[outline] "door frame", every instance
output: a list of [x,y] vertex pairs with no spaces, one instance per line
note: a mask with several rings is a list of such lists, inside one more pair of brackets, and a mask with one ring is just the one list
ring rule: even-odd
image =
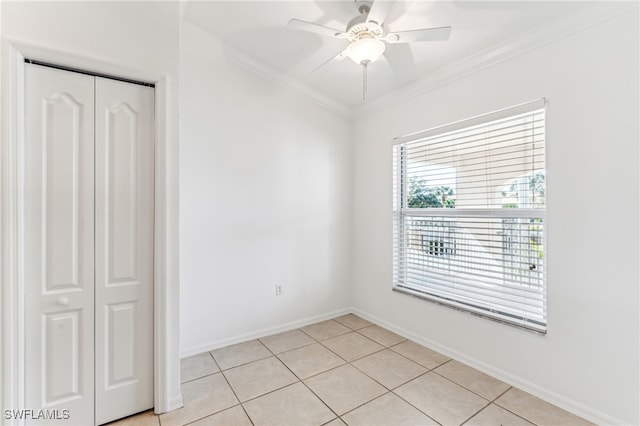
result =
[[178,150],[177,77],[145,70],[137,70],[118,65],[5,40],[2,46],[2,139],[0,146],[0,300],[2,326],[0,330],[1,363],[0,368],[0,390],[1,424],[14,424],[4,416],[4,409],[35,409],[25,406],[25,322],[24,302],[25,286],[22,272],[25,264],[24,249],[24,86],[25,58],[103,74],[155,83],[155,125],[154,191],[155,197],[154,220],[154,409],[156,413],[171,411],[183,406],[180,388],[179,327],[178,220]]

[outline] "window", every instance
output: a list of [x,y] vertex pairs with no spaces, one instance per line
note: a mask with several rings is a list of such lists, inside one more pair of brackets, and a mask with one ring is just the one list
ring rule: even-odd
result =
[[544,333],[546,328],[545,245],[546,182],[545,163],[545,120],[544,99],[394,140],[393,152],[394,224],[394,290]]

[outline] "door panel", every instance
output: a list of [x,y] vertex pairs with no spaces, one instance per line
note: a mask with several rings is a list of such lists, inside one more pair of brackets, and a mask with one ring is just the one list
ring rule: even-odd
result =
[[47,406],[80,397],[80,371],[79,367],[80,347],[79,331],[81,327],[82,317],[81,310],[62,311],[43,315],[44,322],[43,327],[44,332],[43,353],[43,358],[45,366],[44,384],[45,390],[44,401]]
[[[94,78],[29,64],[25,68],[25,205],[25,258],[28,262],[24,269],[26,326],[26,408],[69,410],[70,420],[78,424],[93,424],[94,382],[93,378],[94,360],[94,262],[94,185],[93,170],[94,148]],[[69,420],[59,420],[60,424],[69,424]]]
[[[46,219],[43,233],[45,246],[42,250],[47,254],[45,262],[46,292],[64,291],[83,286],[79,281],[79,247],[80,227],[79,216],[81,212],[79,187],[81,179],[79,158],[82,126],[80,114],[83,106],[74,99],[70,94],[57,92],[42,100],[42,119],[41,128],[45,130],[42,134],[42,161],[43,167],[42,196],[43,214]],[[81,141],[85,143],[92,141]]]
[[153,407],[153,175],[153,135],[154,93],[152,88],[96,78],[96,313],[96,422],[99,424]]
[[138,179],[136,173],[138,141],[138,113],[132,109],[129,104],[118,102],[108,106],[104,104],[104,126],[105,132],[102,140],[104,144],[106,183],[105,194],[108,198],[109,214],[108,238],[107,242],[109,249],[108,258],[108,278],[105,284],[109,286],[130,283],[138,281],[136,270],[138,259],[137,245],[138,241],[137,193]]

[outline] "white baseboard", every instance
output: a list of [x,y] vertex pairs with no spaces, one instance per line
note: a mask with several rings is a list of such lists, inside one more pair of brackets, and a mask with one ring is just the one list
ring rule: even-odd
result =
[[[346,314],[353,313],[378,325],[388,329],[404,337],[458,361],[467,364],[510,385],[518,388],[539,398],[599,425],[624,425],[628,423],[547,389],[460,352],[417,334],[356,308],[345,308],[339,310],[282,324],[277,326],[262,329],[232,337],[209,342],[184,349],[181,353],[182,358],[213,350],[230,345],[240,343],[262,337],[291,330]],[[181,399],[177,404],[176,408],[182,405]]]
[[181,351],[181,358],[183,358],[235,344],[240,343],[262,337],[295,329],[318,322],[330,319],[353,312],[352,308],[344,308],[342,309],[315,316],[309,317],[275,326],[262,329],[242,334],[228,338],[212,341],[186,348]]
[[467,364],[512,386],[516,387],[537,397],[596,424],[601,425],[624,425],[628,423],[571,399],[558,394],[554,392],[483,362],[458,351],[404,329],[354,307],[351,312],[359,316],[413,341],[445,355],[460,362]]

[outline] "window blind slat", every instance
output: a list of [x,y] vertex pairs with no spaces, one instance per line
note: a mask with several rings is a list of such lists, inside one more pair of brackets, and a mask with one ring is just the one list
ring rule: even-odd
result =
[[394,288],[445,304],[543,332],[546,328],[545,201],[546,184],[545,167],[545,109],[530,109],[535,103],[501,111],[502,117],[494,114],[470,120],[439,128],[442,132],[431,130],[401,139],[394,147],[393,165],[394,247]]
[[502,120],[517,116],[520,114],[530,114],[534,115],[536,112],[544,114],[544,108],[546,104],[546,100],[543,98],[528,102],[522,104],[463,120],[458,121],[419,132],[402,137],[393,139],[393,145],[397,145],[409,142],[412,142],[440,135],[446,135],[461,129],[467,129],[472,128],[476,125]]

